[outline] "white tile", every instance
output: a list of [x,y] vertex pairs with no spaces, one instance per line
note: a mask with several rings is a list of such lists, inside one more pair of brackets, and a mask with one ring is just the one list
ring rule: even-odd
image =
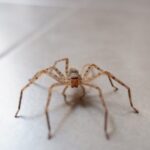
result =
[[[2,51],[7,50],[14,45],[12,52],[0,58],[0,66],[1,70],[0,77],[0,126],[0,149],[5,150],[27,150],[25,149],[47,150],[51,149],[56,150],[62,149],[63,150],[89,150],[93,149],[97,150],[102,149],[108,150],[112,149],[125,150],[131,149],[142,150],[140,149],[149,150],[149,125],[150,121],[149,117],[150,113],[149,108],[150,103],[149,99],[150,95],[149,91],[150,61],[149,57],[150,53],[150,42],[149,38],[150,32],[149,28],[150,24],[148,4],[148,1],[142,1],[138,0],[134,6],[135,1],[102,1],[74,1],[30,1],[24,1],[25,5],[11,4],[6,4],[0,5],[1,10],[0,19],[2,27],[0,34],[3,43],[1,46]],[[43,78],[37,82],[39,83],[34,85],[25,91],[20,115],[26,116],[17,120],[13,117],[17,108],[19,92],[22,87],[35,72],[52,64],[56,60],[64,57],[69,57],[71,65],[80,69],[85,63],[95,63],[104,69],[108,70],[113,73],[120,79],[130,86],[132,90],[134,104],[140,111],[139,115],[134,114],[130,108],[126,90],[117,84],[120,90],[116,93],[113,92],[106,77],[93,83],[100,85],[103,90],[104,96],[110,111],[109,128],[112,132],[111,138],[108,142],[105,138],[103,128],[103,110],[100,105],[99,100],[94,90],[88,89],[86,99],[85,106],[78,105],[74,110],[64,104],[61,94],[61,89],[56,89],[53,94],[52,101],[50,109],[52,132],[54,136],[51,141],[47,140],[47,127],[44,112],[44,108],[48,94],[47,89],[53,82],[47,78]],[[2,33],[6,39],[2,38]],[[22,40],[25,36],[29,37]],[[74,94],[73,99],[77,98]],[[17,0],[12,2],[18,2]]]
[[48,7],[30,6],[17,5],[7,4],[1,4],[0,7],[1,12],[0,15],[0,22],[1,26],[0,31],[0,38],[1,44],[0,48],[1,56],[5,55],[5,52],[13,51],[13,49],[25,42],[29,39],[35,34],[41,30],[46,25],[51,21],[51,22],[66,10],[59,8]]

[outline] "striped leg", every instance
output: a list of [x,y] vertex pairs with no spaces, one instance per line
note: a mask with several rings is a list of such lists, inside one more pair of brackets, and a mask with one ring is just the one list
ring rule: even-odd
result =
[[64,96],[64,100],[66,104],[70,105],[71,103],[68,101],[67,100],[66,90],[67,90],[69,86],[68,85],[64,87],[66,88],[63,89],[62,95]]
[[85,83],[84,85],[83,83],[83,85],[91,87],[95,89],[99,92],[100,99],[104,108],[105,112],[104,121],[104,129],[106,138],[109,139],[109,135],[107,130],[108,122],[108,110],[105,102],[104,99],[102,92],[102,89],[101,91],[100,87],[90,84]]
[[32,84],[41,76],[42,76],[42,75],[47,73],[47,70],[42,70],[38,72],[37,72],[29,82],[28,84],[27,84],[21,89],[19,101],[17,112],[16,111],[15,117],[18,117],[19,109],[20,111],[22,99],[24,90],[30,86]]
[[46,105],[45,110],[46,119],[48,128],[48,139],[52,138],[51,137],[51,129],[49,116],[48,111],[51,98],[52,93],[52,89],[55,87],[61,86],[64,85],[60,83],[56,83],[52,85],[49,89],[47,101]]
[[133,104],[131,95],[131,91],[130,87],[125,84],[120,80],[110,73],[111,72],[105,71],[106,74],[111,78],[120,84],[128,90],[129,101],[130,105],[133,109],[135,113],[139,113],[139,111],[135,108]]
[[[89,65],[83,76],[84,80],[85,78],[85,81],[88,75],[92,68],[93,69],[94,68],[98,70],[99,71],[100,71],[98,74],[90,78],[89,81],[95,79],[100,76],[100,75],[104,73],[104,70],[103,70],[96,65],[94,64],[90,64],[92,65]],[[113,83],[110,77],[106,74],[107,75],[111,85],[114,89],[116,92],[118,89]],[[88,79],[87,78],[87,80],[88,80]]]
[[[34,82],[40,78],[38,77],[40,77],[45,74],[48,74],[49,70],[50,69],[45,69],[43,70],[42,70],[38,72],[34,75],[32,79],[30,79],[28,84],[27,84],[21,89],[19,101],[18,106],[17,113],[16,111],[15,117],[18,117],[18,114],[20,110],[22,101],[23,94],[24,90],[28,88],[31,84],[36,83]],[[56,75],[51,73],[51,77],[57,81],[60,82],[60,78]]]
[[66,77],[68,75],[69,63],[69,59],[68,58],[64,58],[56,61],[55,62],[53,66],[54,66],[58,65],[56,64],[62,61],[65,61],[65,69]]
[[[65,80],[65,77],[61,71],[57,68],[53,66],[53,67],[46,68],[45,70],[49,76],[57,80],[58,81]],[[32,79],[29,79],[30,82]],[[54,73],[54,71],[55,71],[55,72]]]
[[85,94],[85,89],[83,85],[80,85],[82,90],[82,94],[80,98],[82,100],[84,98]]
[[88,67],[83,75],[83,78],[86,78],[91,70],[91,69],[95,68],[99,71],[102,72],[103,70],[95,65],[96,64],[88,64],[84,66],[88,66]]
[[[51,67],[44,69],[48,75],[57,80],[57,81],[60,80],[64,80],[65,78],[65,77],[61,71],[57,68],[53,66],[54,67]],[[29,79],[30,82],[32,79]],[[54,73],[54,71],[55,71],[55,72]]]

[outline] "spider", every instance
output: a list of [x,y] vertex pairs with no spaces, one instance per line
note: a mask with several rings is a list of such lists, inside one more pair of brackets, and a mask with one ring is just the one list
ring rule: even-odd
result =
[[[48,95],[47,102],[45,108],[45,112],[48,129],[48,138],[49,140],[52,136],[51,135],[51,128],[50,123],[48,110],[51,98],[53,88],[61,86],[65,86],[62,93],[64,97],[64,101],[68,104],[67,98],[65,92],[66,94],[66,91],[69,87],[74,88],[76,88],[81,87],[83,94],[82,92],[81,100],[85,95],[85,87],[90,87],[96,90],[99,94],[100,99],[103,107],[104,109],[104,130],[106,138],[109,139],[109,135],[107,130],[108,120],[108,109],[106,104],[104,100],[103,94],[101,88],[91,83],[90,82],[103,75],[105,75],[108,77],[110,84],[114,89],[116,92],[118,89],[114,84],[112,80],[116,81],[117,82],[127,89],[129,98],[129,102],[131,107],[135,113],[139,113],[139,111],[134,107],[131,96],[131,92],[130,87],[117,78],[111,73],[100,68],[95,64],[88,64],[84,66],[81,73],[75,68],[69,68],[69,60],[68,58],[64,58],[59,60],[58,60],[51,66],[45,69],[41,70],[35,74],[31,80],[30,79],[28,84],[27,84],[21,89],[17,112],[16,111],[15,117],[18,117],[18,114],[20,110],[21,106],[22,99],[24,90],[28,88],[31,84],[35,83],[36,80],[43,75],[47,75],[56,80],[56,83],[52,84],[48,89]],[[65,74],[62,73],[56,66],[56,65],[61,62],[65,62]],[[89,73],[95,69],[99,72],[89,77]]]

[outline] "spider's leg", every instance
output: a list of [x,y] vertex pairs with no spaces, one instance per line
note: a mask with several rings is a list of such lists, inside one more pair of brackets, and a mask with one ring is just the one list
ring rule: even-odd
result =
[[133,109],[135,113],[139,113],[139,112],[134,106],[132,101],[131,90],[129,86],[128,86],[120,80],[110,73],[111,72],[105,71],[106,74],[111,78],[120,84],[128,90],[128,93],[130,105]]
[[[31,80],[29,80],[29,83],[28,83],[21,89],[19,101],[18,106],[17,113],[16,111],[15,117],[18,117],[18,114],[20,110],[22,101],[23,94],[24,90],[28,88],[31,84],[36,83],[34,82],[40,78],[38,77],[40,77],[45,74],[50,74],[48,73],[49,69],[45,69],[43,70],[42,70],[38,72],[33,76]],[[60,78],[56,75],[52,73],[51,72],[51,77],[57,81],[60,82]]]
[[54,71],[56,72],[59,77],[64,79],[65,77],[61,71],[57,68],[54,66],[49,68],[50,72],[50,73]]
[[40,70],[42,71],[37,72],[29,82],[28,84],[27,84],[21,89],[19,101],[17,112],[16,111],[15,117],[17,117],[20,109],[21,108],[21,104],[24,90],[30,86],[32,84],[42,75],[47,73],[47,71],[45,70]]
[[81,99],[83,99],[85,95],[85,89],[83,85],[80,85],[80,86],[82,90],[82,94],[80,98]]
[[87,71],[87,67],[88,67],[92,64],[86,64],[82,67],[81,71],[81,75],[83,78],[85,71],[86,69]]
[[83,75],[83,78],[87,78],[87,77],[92,69],[95,68],[99,71],[102,72],[103,70],[94,64],[88,64],[83,67],[84,69],[87,65],[88,66]]
[[107,75],[111,85],[114,89],[116,92],[118,89],[114,84],[111,78]]
[[[65,80],[65,77],[61,71],[57,68],[53,66],[54,67],[50,67],[45,69],[47,72],[46,73],[53,78],[58,81],[61,80],[59,79]],[[30,82],[32,79],[29,79]],[[55,71],[55,73],[52,72]]]
[[68,101],[67,100],[66,90],[68,89],[69,85],[66,85],[64,89],[63,90],[62,95],[64,96],[64,100],[66,104],[70,105],[70,102]]
[[[88,67],[83,76],[84,79],[86,80],[90,71],[94,68],[98,70],[99,71],[101,71],[96,75],[94,76],[87,80],[89,80],[90,81],[97,78],[98,77],[105,72],[104,71],[104,70],[100,68],[96,65],[94,64],[90,64],[92,65],[88,65]],[[115,90],[116,92],[118,89],[113,83],[110,77],[106,74],[109,80],[111,85]]]
[[99,96],[105,111],[104,122],[104,129],[106,138],[109,139],[109,135],[107,130],[108,122],[108,109],[104,100],[103,94],[102,93],[102,89],[101,91],[100,87],[90,84],[86,83],[83,83],[83,85],[91,87],[95,89],[99,92]]
[[51,129],[49,116],[48,111],[49,106],[51,98],[52,93],[52,89],[55,87],[65,85],[61,83],[56,83],[52,85],[51,85],[48,92],[48,96],[46,105],[45,109],[45,113],[47,122],[48,130],[49,131],[48,136],[49,140],[51,137]]
[[68,58],[64,58],[56,61],[55,62],[53,66],[56,66],[59,62],[64,61],[65,61],[65,69],[66,77],[68,75],[69,63],[69,59]]

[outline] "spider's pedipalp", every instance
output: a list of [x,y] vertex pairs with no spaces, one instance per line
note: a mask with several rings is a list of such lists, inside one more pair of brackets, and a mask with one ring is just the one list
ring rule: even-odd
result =
[[86,90],[85,92],[85,88],[82,84],[80,85],[82,90],[82,94],[80,98],[82,100],[85,96],[86,92],[85,94]]
[[[64,97],[64,99],[65,103],[69,105],[72,104],[71,102],[67,101],[67,97],[66,92],[69,87],[69,85],[66,85],[62,92],[62,94]],[[82,91],[82,95],[80,96],[80,100],[82,100],[84,98],[85,94],[85,89],[83,85],[81,83],[80,86]]]
[[69,86],[67,84],[63,90],[62,95],[64,96],[64,100],[66,104],[70,105],[70,103],[71,102],[67,101],[66,89],[67,90]]

